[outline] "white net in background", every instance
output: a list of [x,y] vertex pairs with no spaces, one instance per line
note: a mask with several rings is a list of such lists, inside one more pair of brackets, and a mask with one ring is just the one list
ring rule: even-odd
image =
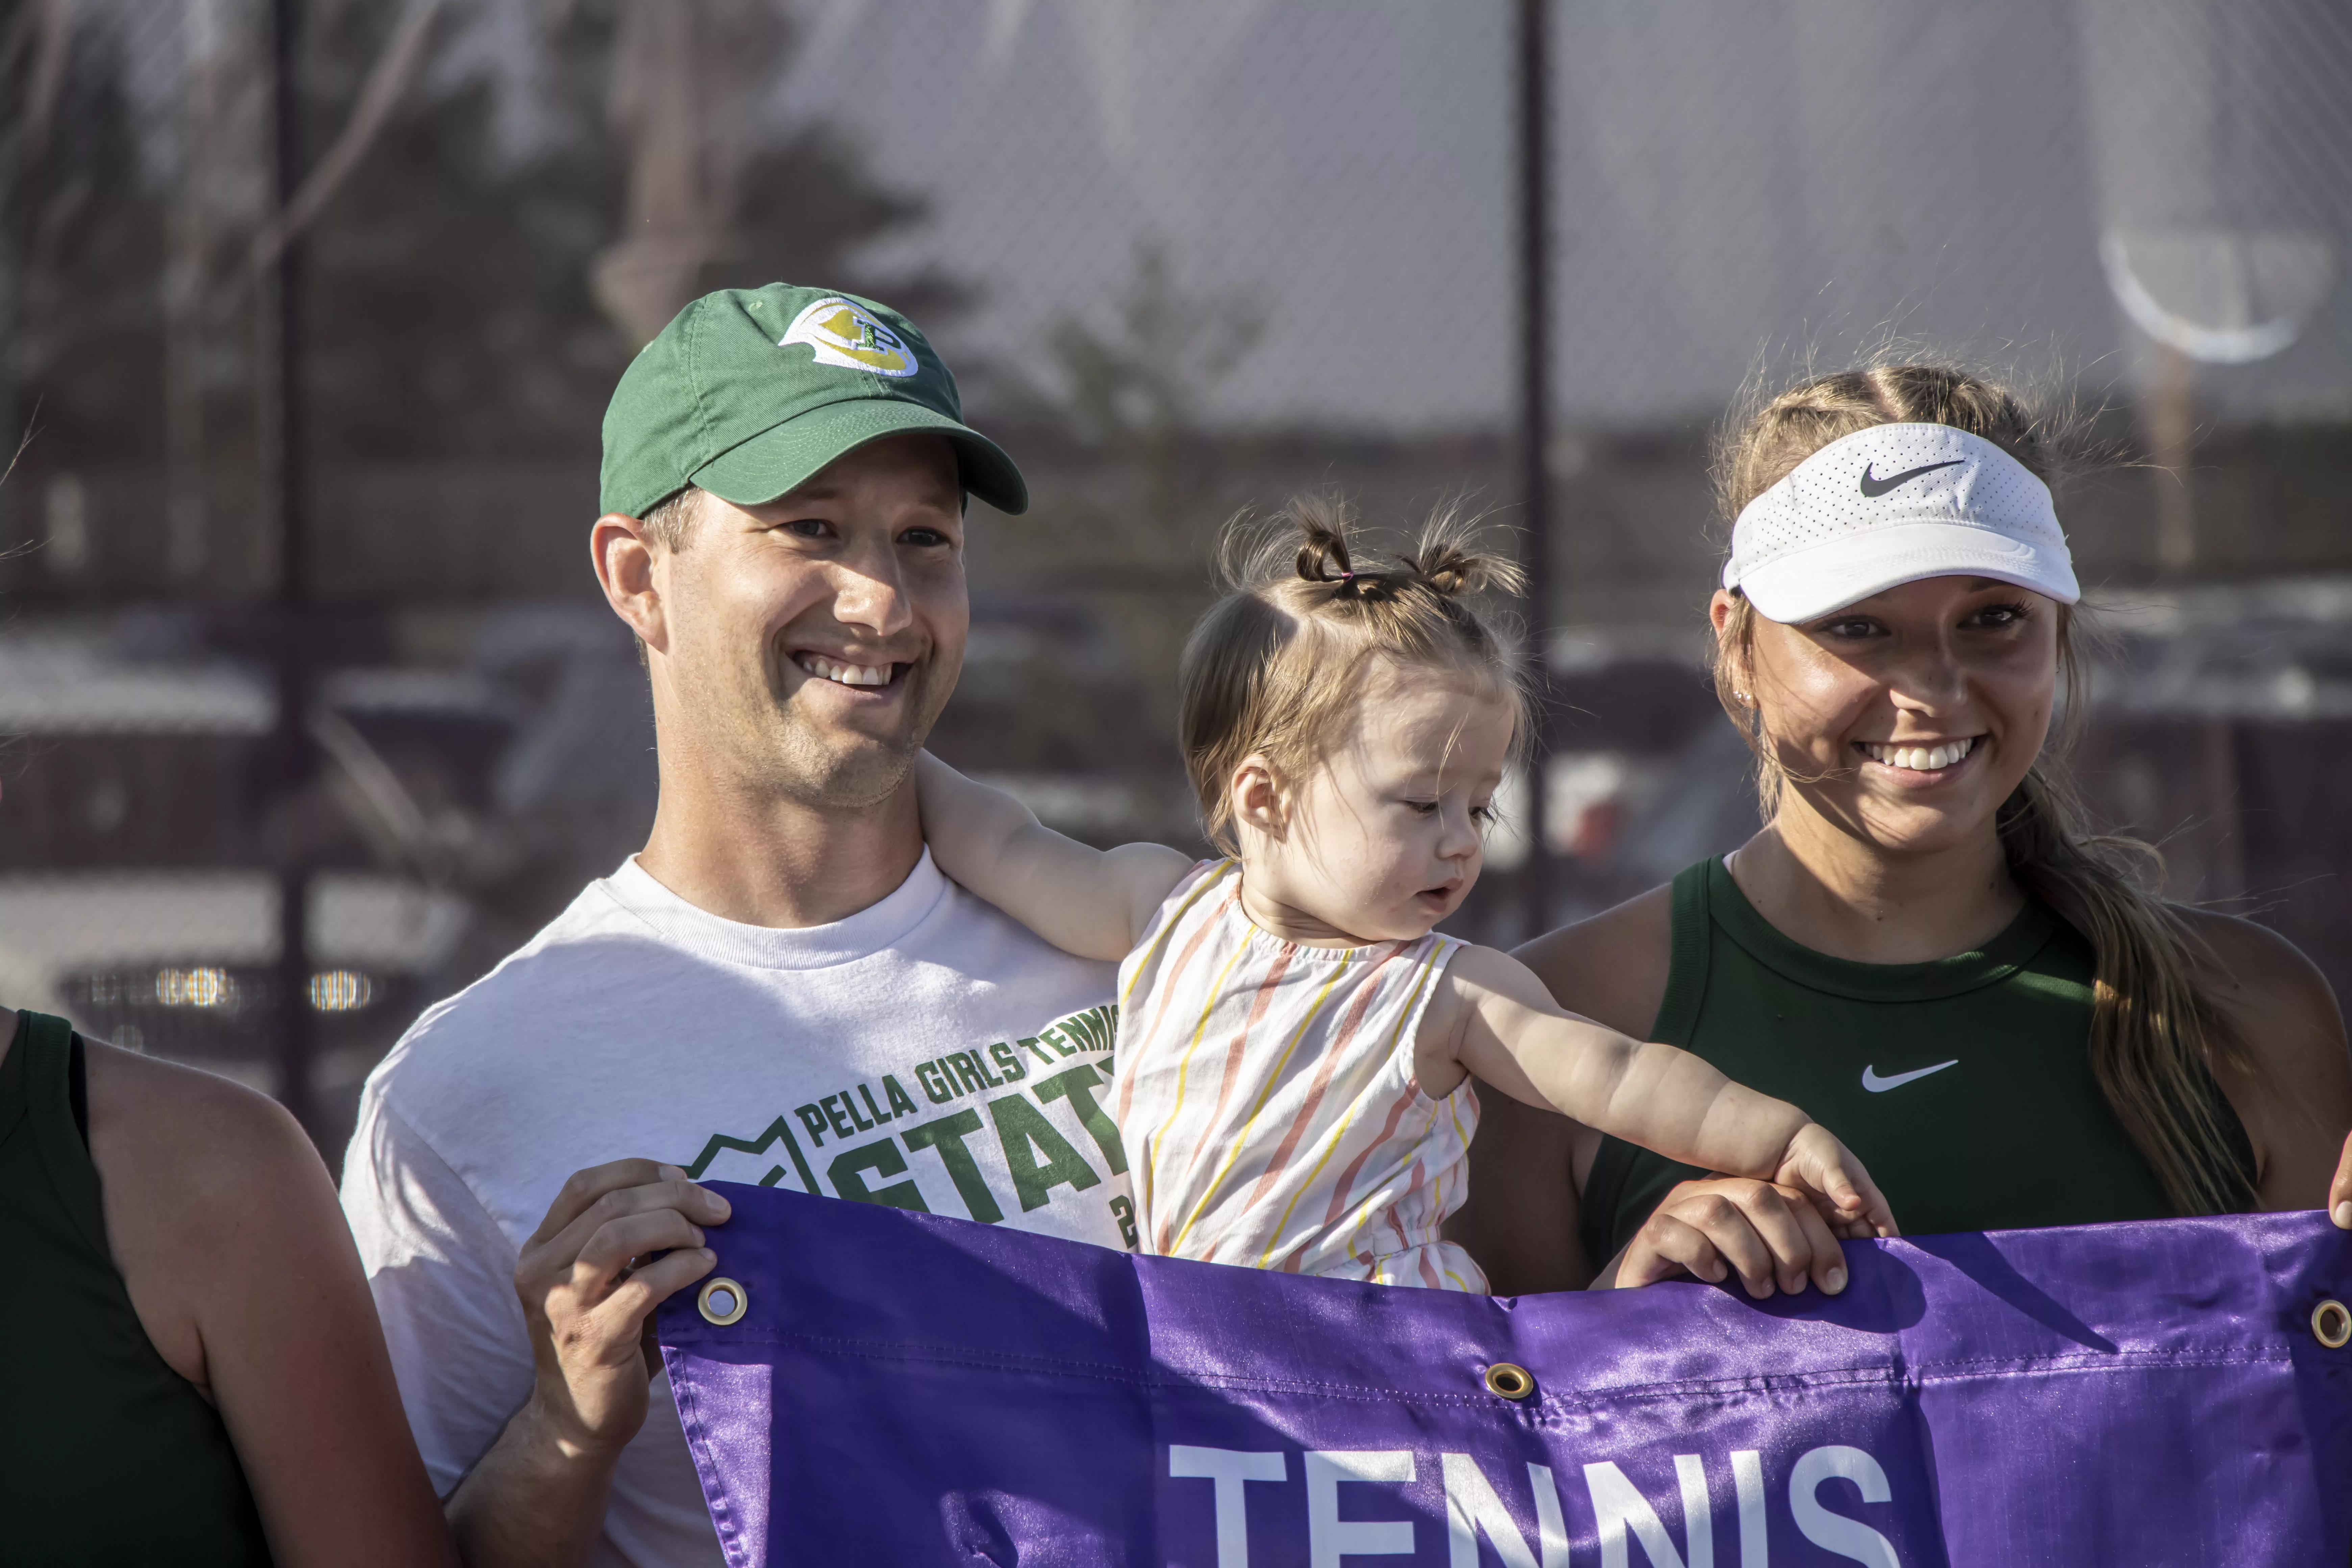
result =
[[2352,231],[2352,12],[2317,0],[2082,0],[2089,116],[2101,224],[2100,251],[2110,286],[2133,324],[2159,342],[2210,364],[2250,364],[2286,351],[2327,308],[2343,274],[2343,246]]
[[[1287,425],[1415,430],[1497,426],[1507,419],[1513,361],[1506,6],[1208,0],[1185,6],[908,0],[887,5],[808,4],[806,44],[766,99],[780,122],[838,126],[865,148],[880,175],[926,196],[930,219],[877,254],[877,263],[943,262],[976,288],[973,308],[953,332],[958,348],[1052,395],[1061,393],[1045,346],[1063,319],[1097,317],[1157,251],[1183,296],[1244,330],[1246,351],[1206,396],[1205,416],[1225,428]],[[1173,323],[1179,334],[1219,331],[1219,321]]]
[[[2343,161],[2350,20],[2327,0],[2096,0],[1857,7],[1839,0],[1558,6],[1552,18],[1558,395],[1570,423],[1626,428],[1706,416],[1761,364],[1853,356],[1893,336],[2032,359],[2111,381],[2129,328],[2108,295],[2099,237],[2200,181],[2242,209],[2292,192],[2290,229],[2323,238],[2341,230],[2352,185]],[[1118,293],[1142,246],[1161,247],[1179,282],[1256,324],[1251,353],[1210,398],[1217,421],[1407,430],[1507,422],[1512,366],[1510,7],[1223,1],[1181,8],[1052,0],[979,5],[804,0],[808,43],[766,100],[779,120],[852,127],[881,172],[932,202],[929,224],[889,243],[898,258],[949,258],[979,289],[961,342],[1034,374],[1042,331]],[[2352,310],[2322,290],[2305,308],[2313,350],[2222,388],[2242,416],[2344,402]],[[2177,154],[2190,141],[2225,150],[2201,163]]]
[[[280,833],[315,832],[325,886],[383,894],[318,937],[312,1005],[342,1083],[428,998],[463,983],[641,840],[652,794],[641,672],[584,575],[598,414],[632,344],[687,291],[786,276],[907,303],[1031,478],[1034,515],[974,521],[972,641],[940,749],[1090,839],[1190,838],[1192,811],[1171,744],[1175,649],[1206,594],[1206,547],[1228,514],[1331,484],[1390,523],[1458,493],[1509,515],[1517,355],[1512,0],[433,0],[305,5],[309,157],[344,168],[310,237],[312,510],[322,595],[320,786],[292,803],[260,787],[270,688],[247,611],[268,581],[253,455],[249,255],[261,216],[262,0],[78,0],[0,12],[0,397],[44,434],[0,495],[0,727],[16,736],[0,806],[0,989],[243,1072],[267,1062],[268,868]],[[2138,469],[2065,515],[2089,584],[2165,584],[2105,689],[2099,773],[2115,815],[2175,839],[2177,891],[2261,900],[2316,952],[2352,952],[2351,858],[2309,782],[2336,776],[2348,679],[2344,595],[2259,587],[2352,569],[2339,522],[2352,404],[2352,291],[2345,289],[2352,12],[2335,0],[1993,0],[1946,6],[1827,0],[1612,0],[1551,7],[1554,473],[1563,629],[1549,652],[1567,747],[1544,785],[1566,914],[1633,890],[1748,830],[1742,758],[1695,673],[1713,566],[1704,429],[1742,385],[1902,342],[1997,362],[2116,405],[2113,430],[2146,448],[2159,349],[2204,361],[2158,388],[2198,502],[2170,556],[2147,545],[2158,488]],[[423,943],[398,910],[435,910]]]

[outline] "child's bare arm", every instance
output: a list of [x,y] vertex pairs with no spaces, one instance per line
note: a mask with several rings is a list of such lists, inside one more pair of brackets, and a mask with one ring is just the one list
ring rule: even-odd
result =
[[1502,952],[1475,946],[1458,953],[1447,969],[1447,984],[1461,994],[1452,1046],[1460,1066],[1507,1092],[1622,1140],[1710,1171],[1780,1182],[1823,1196],[1836,1222],[1864,1225],[1877,1236],[1897,1234],[1886,1203],[1859,1162],[1830,1133],[1791,1104],[1740,1086],[1697,1056],[1664,1044],[1637,1040],[1559,1008],[1532,972]]
[[926,752],[917,757],[916,780],[923,830],[935,861],[945,874],[1066,952],[1087,958],[1118,960],[1130,952],[1151,914],[1192,864],[1183,853],[1163,846],[1139,843],[1100,851],[1044,827],[1027,807],[1000,790],[971,781]]

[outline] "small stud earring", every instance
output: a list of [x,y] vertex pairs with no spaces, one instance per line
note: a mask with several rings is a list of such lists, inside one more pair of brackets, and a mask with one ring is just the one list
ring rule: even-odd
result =
[[1754,700],[1749,692],[1734,689],[1733,697],[1743,705],[1753,705]]

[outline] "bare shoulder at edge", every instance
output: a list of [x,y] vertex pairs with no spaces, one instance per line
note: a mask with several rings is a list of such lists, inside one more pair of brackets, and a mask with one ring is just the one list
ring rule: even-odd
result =
[[324,1173],[323,1163],[290,1114],[269,1097],[232,1080],[197,1068],[149,1058],[90,1039],[88,1057],[92,1152],[110,1184],[136,1184],[155,1199],[172,1198],[170,1207],[185,1220],[200,1220],[214,1204],[236,1205],[249,1197],[277,1192],[289,1177]]
[[2330,985],[2313,963],[2290,940],[2249,921],[2209,911],[2182,910],[2203,950],[2198,963],[2252,1058],[2251,1069],[2217,1062],[2216,1075],[2254,1143],[2259,1168],[2258,1198],[2265,1208],[2305,1208],[2322,1203],[2347,1127],[2352,1125],[2352,1069],[2341,1016]]
[[1671,886],[1662,885],[1596,915],[1539,936],[1516,950],[1513,954],[1542,980],[1561,1006],[1638,1038],[1648,1037],[1664,994],[1671,958]]
[[2290,1122],[2345,1110],[2352,1097],[2352,1069],[2342,1014],[2330,984],[2310,958],[2288,939],[2251,921],[2210,910],[2182,909],[2180,912],[2201,948],[2198,966],[2253,1061],[2251,1076],[2221,1066],[2222,1086],[2244,1111],[2250,1102],[2273,1101]]
[[2277,1038],[2314,1037],[2342,1049],[2346,1034],[2337,999],[2317,965],[2289,939],[2250,920],[2216,911],[2182,907],[2179,910],[2193,936],[2205,945],[2200,966],[2221,1002],[2248,1026],[2249,1044],[2258,1051]]

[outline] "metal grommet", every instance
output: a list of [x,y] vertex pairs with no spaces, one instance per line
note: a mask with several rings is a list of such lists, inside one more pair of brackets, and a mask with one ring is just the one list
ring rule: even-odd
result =
[[1526,1399],[1534,1392],[1535,1384],[1532,1376],[1526,1369],[1514,1363],[1499,1363],[1489,1366],[1484,1375],[1485,1385],[1492,1393],[1507,1400],[1517,1401]]
[[2352,1310],[2340,1301],[2330,1299],[2320,1301],[2312,1311],[2311,1320],[2313,1332],[2322,1345],[2330,1349],[2339,1349],[2352,1342]]
[[742,1318],[748,1309],[748,1294],[742,1285],[734,1279],[723,1277],[715,1277],[704,1282],[698,1298],[698,1308],[707,1321],[719,1326],[731,1325]]

